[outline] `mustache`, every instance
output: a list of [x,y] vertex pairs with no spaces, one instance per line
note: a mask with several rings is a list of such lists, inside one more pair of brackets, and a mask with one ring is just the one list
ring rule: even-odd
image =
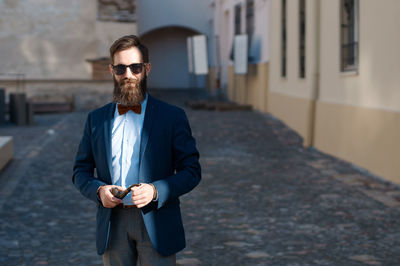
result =
[[140,81],[136,79],[126,78],[125,78],[119,82],[120,87],[121,86],[129,84],[138,84]]

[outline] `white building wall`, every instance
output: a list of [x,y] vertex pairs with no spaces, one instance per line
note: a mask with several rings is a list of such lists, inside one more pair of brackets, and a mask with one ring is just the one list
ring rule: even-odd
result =
[[270,41],[269,37],[270,21],[269,16],[270,8],[270,4],[271,0],[256,0],[255,4],[255,12],[256,10],[255,19],[255,35],[260,43],[261,54],[260,61],[262,63],[270,61]]
[[97,0],[88,0],[84,1],[78,0],[20,0],[18,1],[0,1],[0,73],[18,73],[25,74],[25,79],[91,79],[91,66],[86,60],[108,55],[108,48],[114,39],[128,33],[133,34],[137,31],[134,23],[97,22]]
[[215,12],[214,16],[216,21],[214,30],[219,42],[218,46],[219,48],[219,59],[221,75],[221,83],[222,87],[226,87],[228,78],[227,75],[228,66],[232,65],[232,61],[230,59],[230,53],[232,48],[233,32],[233,11],[230,5],[228,5],[225,1],[215,0]]
[[[228,80],[228,68],[234,64],[230,57],[234,37],[235,17],[235,6],[239,4],[241,7],[241,32],[243,35],[246,31],[246,0],[215,0],[215,7],[214,18],[216,22],[214,28],[215,34],[219,36],[219,45],[221,69],[221,83],[223,87],[226,87]],[[252,44],[250,54],[255,56],[255,61],[252,63],[264,63],[269,61],[270,57],[269,50],[270,52],[269,41],[269,9],[271,0],[254,0],[255,8],[254,12],[255,20],[255,26]]]
[[209,20],[212,15],[212,11],[211,0],[161,0],[137,0],[138,31],[141,36],[155,29],[171,26],[176,26],[189,28],[197,31],[202,34],[209,35],[210,28],[209,25]]
[[340,16],[339,1],[323,1],[321,5],[321,17],[325,19],[321,25],[321,63],[320,100],[327,102],[343,104],[394,111],[400,111],[400,81],[399,77],[400,69],[400,58],[399,54],[400,38],[399,30],[400,24],[399,14],[400,10],[400,0],[385,0],[383,5],[382,1],[366,0],[360,0],[359,21],[360,28],[359,37],[359,68],[357,72],[347,73],[340,73],[340,37],[339,20]]
[[106,21],[107,22],[101,21],[97,21],[95,24],[95,34],[94,36],[96,44],[96,57],[109,57],[109,49],[114,41],[121,37],[125,35],[137,35],[137,23],[118,22]]
[[318,36],[316,33],[316,28],[318,23],[317,18],[317,10],[316,0],[306,0],[306,39],[305,43],[306,55],[306,71],[304,79],[300,77],[299,54],[300,54],[299,45],[299,1],[287,1],[286,26],[287,35],[286,45],[286,77],[282,77],[282,17],[281,13],[282,7],[282,1],[271,1],[271,10],[270,45],[271,52],[270,57],[270,91],[305,99],[314,99],[316,92],[316,79],[318,71],[318,64],[317,60],[319,60],[317,52],[318,46]]
[[186,38],[193,35],[193,31],[187,29],[173,28],[165,28],[154,31],[153,32],[142,37],[143,42],[149,50],[149,59],[152,65],[152,69],[148,79],[148,84],[149,88],[180,88],[202,87],[206,84],[197,84],[195,78],[189,74],[186,42]]
[[153,65],[153,70],[148,82],[150,88],[204,88],[206,85],[206,78],[204,75],[200,76],[196,76],[189,74],[188,58],[187,55],[186,38],[192,36],[201,34],[207,36],[208,60],[210,67],[214,63],[213,52],[214,47],[213,28],[214,22],[212,18],[214,8],[211,0],[165,0],[161,1],[157,0],[137,0],[138,32],[149,49],[150,59]]

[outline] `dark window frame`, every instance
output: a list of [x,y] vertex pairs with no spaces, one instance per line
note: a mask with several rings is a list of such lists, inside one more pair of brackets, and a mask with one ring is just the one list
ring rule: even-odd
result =
[[281,5],[281,35],[281,65],[281,76],[285,78],[287,74],[287,26],[287,22],[286,17],[287,19],[287,4],[286,0],[282,0]]
[[254,58],[252,57],[250,52],[251,46],[252,43],[255,30],[255,1],[253,0],[246,0],[246,33],[248,37],[248,58],[249,62],[253,62]]
[[255,30],[255,4],[254,0],[247,0],[246,3],[246,33],[248,36],[250,40],[253,35]]
[[304,0],[299,0],[299,77],[301,78],[305,78],[306,76],[306,1]]
[[234,23],[235,21],[234,27],[235,25],[234,31],[234,35],[240,35],[242,32],[241,25],[242,27],[241,19],[242,21],[241,14],[242,9],[241,4],[236,4],[234,8]]
[[359,0],[340,0],[340,22],[341,40],[340,38],[341,63],[340,67],[341,72],[349,72],[358,71],[359,65]]

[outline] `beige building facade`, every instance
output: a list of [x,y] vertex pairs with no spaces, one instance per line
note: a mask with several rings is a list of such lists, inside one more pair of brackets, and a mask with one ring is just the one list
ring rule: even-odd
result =
[[85,1],[75,0],[68,1],[60,0],[17,0],[0,1],[0,62],[0,88],[6,88],[7,95],[12,92],[25,92],[32,101],[73,101],[74,95],[89,95],[97,92],[110,94],[112,86],[110,75],[105,78],[93,80],[93,70],[91,60],[95,60],[109,56],[108,48],[116,38],[126,34],[137,34],[136,21],[129,19],[129,12],[133,12],[132,8],[127,5],[130,1],[120,0],[108,1],[108,6],[97,0],[89,0]]
[[350,161],[392,181],[400,183],[400,119],[400,49],[400,37],[399,33],[400,19],[398,15],[400,11],[400,2],[395,0],[382,1],[360,0],[358,4],[359,8],[359,66],[357,71],[351,72],[341,72],[339,58],[339,42],[337,37],[339,28],[334,26],[339,23],[339,1],[325,2],[321,5],[321,30],[320,36],[321,44],[319,94],[316,109],[314,145],[321,150]]
[[41,0],[5,0],[0,2],[0,76],[0,88],[6,88],[7,95],[13,92],[25,92],[30,100],[36,102],[72,102],[77,104],[88,99],[95,93],[104,95],[106,99],[111,100],[106,94],[111,95],[113,86],[108,67],[109,48],[114,40],[124,35],[133,34],[140,36],[150,51],[150,60],[153,65],[152,73],[148,84],[151,89],[175,88],[186,89],[196,87],[205,87],[206,77],[192,77],[189,72],[186,42],[186,38],[195,35],[210,35],[210,28],[209,20],[212,16],[210,0],[168,0],[164,1],[152,0]]
[[[215,47],[211,47],[214,51],[214,64],[210,70],[210,86],[214,91],[217,84],[221,87],[229,97],[231,99],[243,104],[252,104],[257,110],[266,111],[269,70],[270,49],[269,46],[269,20],[268,22],[270,0],[217,0],[213,2],[214,12],[214,29]],[[235,74],[233,52],[234,35],[248,34],[249,38],[249,65],[247,74]]]
[[314,146],[324,152],[349,161],[391,181],[400,183],[400,130],[400,42],[398,30],[400,24],[400,2],[396,0],[377,1],[371,0],[264,0],[267,15],[262,17],[264,27],[259,26],[269,44],[264,46],[269,48],[265,60],[265,69],[260,71],[260,64],[255,69],[250,62],[248,75],[235,75],[232,66],[227,66],[228,78],[228,95],[230,99],[242,103],[249,103],[259,110],[269,112],[279,118],[303,137],[305,146]]

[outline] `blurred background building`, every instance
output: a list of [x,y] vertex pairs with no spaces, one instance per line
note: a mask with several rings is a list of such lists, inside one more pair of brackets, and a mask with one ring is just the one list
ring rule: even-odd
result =
[[15,91],[25,92],[31,101],[73,102],[76,108],[93,100],[93,93],[105,96],[99,98],[105,100],[112,91],[111,76],[108,71],[109,49],[113,41],[126,34],[140,35],[151,51],[150,58],[153,65],[152,76],[148,84],[152,88],[205,88],[207,80],[205,76],[196,77],[188,72],[188,58],[186,46],[186,37],[196,35],[210,35],[210,19],[212,15],[210,1],[178,0],[159,1],[151,0],[142,1],[138,0],[73,0],[69,1],[59,0],[0,0],[0,87],[7,87],[7,93]]
[[137,0],[138,29],[138,33],[142,40],[150,50],[150,60],[152,64],[151,79],[148,80],[149,87],[161,89],[170,88],[176,89],[199,88],[205,88],[206,84],[206,78],[204,75],[196,77],[189,72],[187,45],[187,38],[196,35],[212,36],[212,29],[211,25],[212,11],[209,0],[195,1],[197,0],[169,0],[165,1],[153,0]]
[[[314,146],[322,151],[352,162],[392,181],[400,183],[400,80],[400,36],[398,28],[400,27],[400,1],[394,0],[377,1],[371,0],[245,0],[241,1],[229,0],[215,0],[215,32],[219,40],[220,62],[221,81],[230,99],[240,103],[251,104],[255,109],[273,114],[299,133],[303,137],[305,146]],[[247,34],[249,42],[248,57],[248,74],[235,74],[230,52],[234,35]]]
[[[153,66],[149,86],[154,89],[183,89],[206,88],[213,95],[223,96],[232,101],[252,105],[254,109],[273,114],[299,133],[303,137],[305,146],[314,146],[322,151],[352,162],[392,181],[400,183],[400,57],[400,36],[397,31],[400,26],[400,1],[396,0],[215,0],[47,0],[0,0],[0,87],[6,88],[7,92],[24,91],[32,101],[57,101],[72,102],[76,109],[85,104],[95,106],[110,99],[112,84],[108,68],[108,49],[114,40],[125,34],[138,34],[150,50],[150,60]],[[203,35],[207,37],[208,75],[194,75],[189,64],[193,55],[188,53],[188,37]],[[235,36],[247,36],[246,61],[247,72],[239,74],[235,69]]]
[[0,5],[0,72],[0,87],[7,88],[7,94],[14,91],[25,92],[31,101],[71,102],[75,100],[74,96],[78,94],[89,99],[93,91],[107,93],[110,89],[110,77],[107,70],[101,68],[104,57],[108,58],[108,49],[111,42],[122,35],[136,33],[137,29],[135,11],[135,6],[128,1],[122,1],[91,0],[87,1],[73,0],[69,1],[57,0],[1,0]]

